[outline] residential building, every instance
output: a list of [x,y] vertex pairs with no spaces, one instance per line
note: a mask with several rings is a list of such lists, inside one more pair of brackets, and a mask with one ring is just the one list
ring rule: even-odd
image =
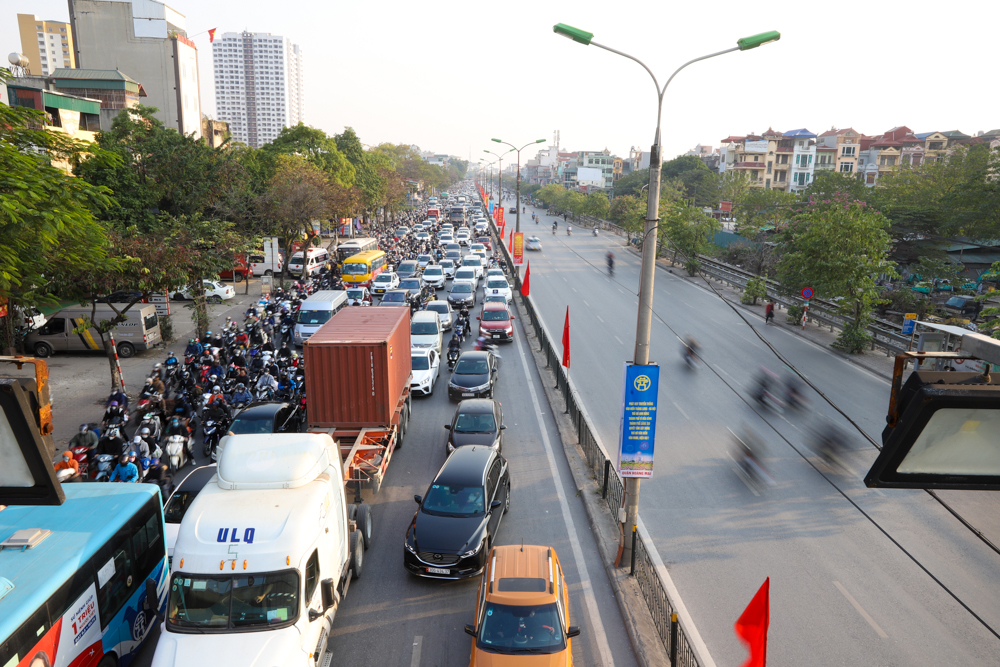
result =
[[[96,133],[100,129],[99,122],[101,106],[100,101],[63,93],[46,89],[44,78],[27,77],[14,80],[6,86],[11,106],[19,106],[44,111],[46,115],[45,127],[46,131],[64,134],[73,139],[88,143],[94,141]],[[70,174],[73,166],[63,160],[53,160],[52,164]]]
[[737,136],[731,135],[721,141],[720,152],[720,159],[718,169],[720,174],[733,169],[735,164],[739,146],[743,143],[746,138],[745,136]]
[[613,162],[612,170],[612,174],[613,182],[616,182],[623,176],[624,162],[623,158],[615,156]]
[[213,148],[217,148],[223,145],[226,140],[231,136],[228,123],[224,121],[212,119],[206,116],[202,117],[202,138],[205,143]]
[[816,146],[816,135],[805,128],[801,128],[784,132],[784,140],[792,142],[792,170],[790,181],[789,191],[795,192],[804,190],[812,182],[815,170]]
[[41,20],[30,14],[17,14],[17,18],[21,42],[21,53],[29,59],[29,72],[46,76],[58,68],[72,68],[76,66],[73,37],[70,24],[65,22]]
[[186,36],[185,17],[159,0],[68,0],[76,67],[98,70],[119,70],[127,72],[133,80],[141,82],[147,95],[146,105],[158,108],[156,118],[166,126],[200,139],[201,127],[201,112],[197,46]]
[[860,141],[861,134],[851,128],[841,129],[834,128],[817,136],[817,142],[836,149],[835,158],[835,169],[841,173],[857,173],[858,156],[860,151]]
[[102,70],[61,68],[55,70],[50,77],[54,90],[67,94],[76,95],[100,101],[100,127],[102,131],[110,131],[113,119],[122,109],[136,107],[147,95],[142,85],[118,70]]
[[258,148],[274,140],[284,127],[290,127],[304,121],[303,51],[288,38],[267,33],[243,32],[227,32],[212,43],[216,98],[216,116],[221,120],[228,122],[233,138],[252,147]]
[[785,191],[789,188],[790,180],[789,175],[792,162],[791,158],[794,150],[794,140],[784,137],[783,133],[775,131],[770,128],[762,136],[768,143],[767,164],[765,178],[765,188]]
[[644,151],[640,148],[634,146],[630,148],[629,159],[630,171],[637,171],[649,168],[651,153],[648,151]]
[[945,154],[948,144],[948,137],[944,134],[937,131],[914,134],[916,138],[924,142],[924,160],[932,162],[940,161]]
[[825,171],[833,171],[836,167],[836,159],[837,148],[834,146],[828,146],[817,141],[816,148],[816,158],[814,170],[814,178],[816,172]]
[[614,180],[613,174],[615,157],[611,155],[609,150],[606,148],[602,151],[583,151],[579,153],[579,168],[600,170],[600,178],[588,179],[585,183],[582,179],[579,185],[591,188],[598,188],[609,189],[612,187]]

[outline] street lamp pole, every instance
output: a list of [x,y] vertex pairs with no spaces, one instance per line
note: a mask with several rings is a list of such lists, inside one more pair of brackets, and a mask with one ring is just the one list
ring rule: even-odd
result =
[[[553,27],[554,32],[583,45],[593,45],[634,61],[644,68],[653,80],[657,96],[657,120],[650,158],[647,210],[642,247],[642,259],[634,357],[633,364],[638,365],[648,365],[652,312],[653,290],[655,274],[656,240],[659,219],[658,214],[661,179],[661,120],[664,95],[673,78],[682,70],[693,63],[738,50],[745,51],[779,39],[781,34],[775,30],[740,39],[735,47],[696,58],[685,63],[675,70],[661,90],[655,75],[643,62],[633,56],[593,41],[593,34],[561,23]],[[625,478],[625,482],[626,536],[632,531],[637,524],[640,480],[636,478]],[[631,559],[631,540],[625,539],[621,562],[628,563]]]
[[[520,215],[521,211],[520,194],[520,185],[521,181],[520,166],[520,151],[529,146],[535,144],[543,143],[546,139],[540,139],[526,144],[520,148],[517,148],[511,144],[493,137],[492,141],[510,146],[512,150],[517,152],[517,165],[516,188],[516,219],[515,232],[520,233]],[[519,276],[519,267],[515,266],[514,269],[516,275]]]
[[496,206],[502,206],[502,154],[498,154],[484,149],[484,152],[493,155],[498,158],[499,162],[498,169],[498,190],[496,194]]

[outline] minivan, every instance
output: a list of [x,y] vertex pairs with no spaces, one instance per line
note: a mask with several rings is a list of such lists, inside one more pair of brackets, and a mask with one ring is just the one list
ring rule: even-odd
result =
[[[92,305],[79,305],[63,309],[52,315],[45,325],[27,335],[24,346],[38,357],[47,357],[56,352],[95,350],[103,350],[100,334],[92,327],[80,333],[73,333],[92,313]],[[127,319],[116,326],[113,334],[118,355],[122,358],[129,358],[135,355],[136,351],[149,349],[161,341],[160,328],[155,304],[136,303],[126,313]],[[108,304],[97,304],[93,317],[97,323],[115,317],[115,311]]]
[[411,348],[425,348],[429,347],[436,350],[440,354],[442,350],[442,329],[439,314],[433,311],[422,310],[413,314],[411,321]]
[[[321,248],[312,248],[306,251],[306,259],[305,274],[311,276],[319,273],[321,268],[330,258],[328,251]],[[300,250],[299,252],[294,253],[288,267],[289,273],[295,275],[299,275],[303,274],[303,254]]]
[[347,305],[347,291],[323,290],[311,295],[303,302],[296,316],[296,321],[293,332],[294,344],[300,346],[337,312]]

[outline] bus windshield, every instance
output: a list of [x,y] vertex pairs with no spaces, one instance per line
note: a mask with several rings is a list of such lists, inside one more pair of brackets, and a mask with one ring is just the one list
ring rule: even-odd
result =
[[343,273],[346,275],[363,275],[369,273],[369,267],[367,264],[358,262],[346,262],[343,267]]
[[168,600],[167,625],[173,632],[188,632],[225,631],[281,625],[295,622],[298,614],[299,575],[295,569],[271,573],[216,577],[178,573],[173,576]]

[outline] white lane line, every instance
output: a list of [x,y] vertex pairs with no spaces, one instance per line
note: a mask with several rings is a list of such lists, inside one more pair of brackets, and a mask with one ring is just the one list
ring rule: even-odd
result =
[[672,401],[673,406],[677,409],[686,420],[690,421],[690,418],[677,403],[678,402]]
[[623,341],[616,335],[615,334],[615,338],[620,344],[625,345]]
[[594,637],[601,657],[600,663],[610,667],[614,665],[614,659],[604,630],[583,552],[575,525],[572,519],[565,494],[561,474],[557,465],[546,427],[541,417],[542,407],[529,374],[525,353],[520,338],[515,336],[516,343],[532,402],[536,405],[536,418],[553,479],[563,519],[570,541],[574,559],[577,563],[581,586],[583,591],[591,627],[586,631]]
[[595,315],[602,323],[606,322],[600,316],[595,314]]
[[413,647],[411,661],[411,667],[419,667],[420,663],[422,646],[422,636],[414,636]]
[[833,581],[833,583],[858,612],[876,632],[881,638],[886,638],[889,636],[884,631],[866,611],[845,588],[839,581]]
[[576,288],[571,286],[571,288],[576,294],[577,292]]
[[589,309],[590,305],[586,300],[583,300],[584,303]]
[[563,281],[568,283],[568,280],[564,277],[562,277]]

